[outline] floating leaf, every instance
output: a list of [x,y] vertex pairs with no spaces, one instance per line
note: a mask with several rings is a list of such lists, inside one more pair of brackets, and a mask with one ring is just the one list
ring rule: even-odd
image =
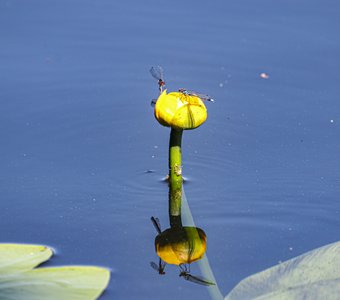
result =
[[81,266],[56,267],[32,269],[33,268],[51,257],[53,253],[51,249],[43,246],[12,244],[0,244],[0,300],[90,300],[97,299],[106,287],[110,278],[110,271],[104,268]]
[[47,260],[53,255],[53,251],[49,248],[44,246],[35,245],[15,244],[0,244],[0,281],[4,274],[8,275],[12,273],[17,273],[30,270],[43,262]]
[[225,300],[236,300],[240,299],[245,300],[249,299],[274,300],[283,299],[287,300],[298,299],[307,299],[311,300],[326,299],[339,299],[340,291],[340,241],[314,250],[258,273],[251,276],[243,280],[226,296]]

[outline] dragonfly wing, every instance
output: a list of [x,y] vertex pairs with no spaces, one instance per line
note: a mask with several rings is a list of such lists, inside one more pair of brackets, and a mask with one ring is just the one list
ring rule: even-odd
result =
[[163,68],[160,66],[153,66],[152,68],[151,66],[150,72],[151,74],[155,79],[164,81],[163,78]]
[[214,102],[214,99],[208,95],[206,94],[197,94],[197,95],[201,100],[206,101]]
[[201,100],[214,102],[214,100],[209,95],[195,92],[193,91],[188,91],[188,94],[191,95],[199,97]]
[[151,263],[150,261],[150,266],[158,272],[159,272],[159,268],[157,264],[156,263],[152,261]]
[[192,96],[195,96],[199,98],[204,101],[207,101],[214,102],[214,100],[213,98],[206,94],[198,93],[194,91],[190,90],[187,90],[183,88],[181,88],[180,90],[179,88],[179,92]]

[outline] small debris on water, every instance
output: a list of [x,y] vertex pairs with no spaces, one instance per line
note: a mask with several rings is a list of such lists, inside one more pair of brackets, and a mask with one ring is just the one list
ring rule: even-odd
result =
[[261,73],[260,74],[260,78],[265,79],[269,79],[269,75],[267,73],[263,72]]
[[221,88],[225,85],[223,83],[219,83],[219,87]]
[[334,123],[334,120],[332,119],[331,118],[330,123]]

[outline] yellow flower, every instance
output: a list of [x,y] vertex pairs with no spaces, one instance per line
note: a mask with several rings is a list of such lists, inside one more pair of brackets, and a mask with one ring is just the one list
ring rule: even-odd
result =
[[181,92],[172,92],[167,94],[165,89],[156,101],[154,113],[156,118],[161,125],[178,129],[193,129],[198,127],[206,121],[207,115],[207,110],[202,100],[198,97],[193,95],[189,95]]

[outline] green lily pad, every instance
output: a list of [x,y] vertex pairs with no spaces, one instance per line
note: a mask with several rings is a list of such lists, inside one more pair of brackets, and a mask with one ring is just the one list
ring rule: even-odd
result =
[[104,268],[88,266],[73,266],[42,268],[32,269],[48,259],[52,256],[53,252],[50,248],[43,246],[12,244],[0,244],[0,300],[7,300],[92,300],[96,299],[100,296],[107,286],[110,278],[110,271]]
[[225,300],[245,300],[249,299],[268,300],[290,300],[307,299],[311,300],[328,299],[339,299],[340,291],[340,241],[332,244],[313,250],[244,279],[225,297]]
[[17,273],[27,271],[32,269],[43,262],[49,259],[53,255],[53,251],[49,248],[44,246],[35,245],[15,244],[0,244],[0,281],[3,275],[8,275],[12,273]]

